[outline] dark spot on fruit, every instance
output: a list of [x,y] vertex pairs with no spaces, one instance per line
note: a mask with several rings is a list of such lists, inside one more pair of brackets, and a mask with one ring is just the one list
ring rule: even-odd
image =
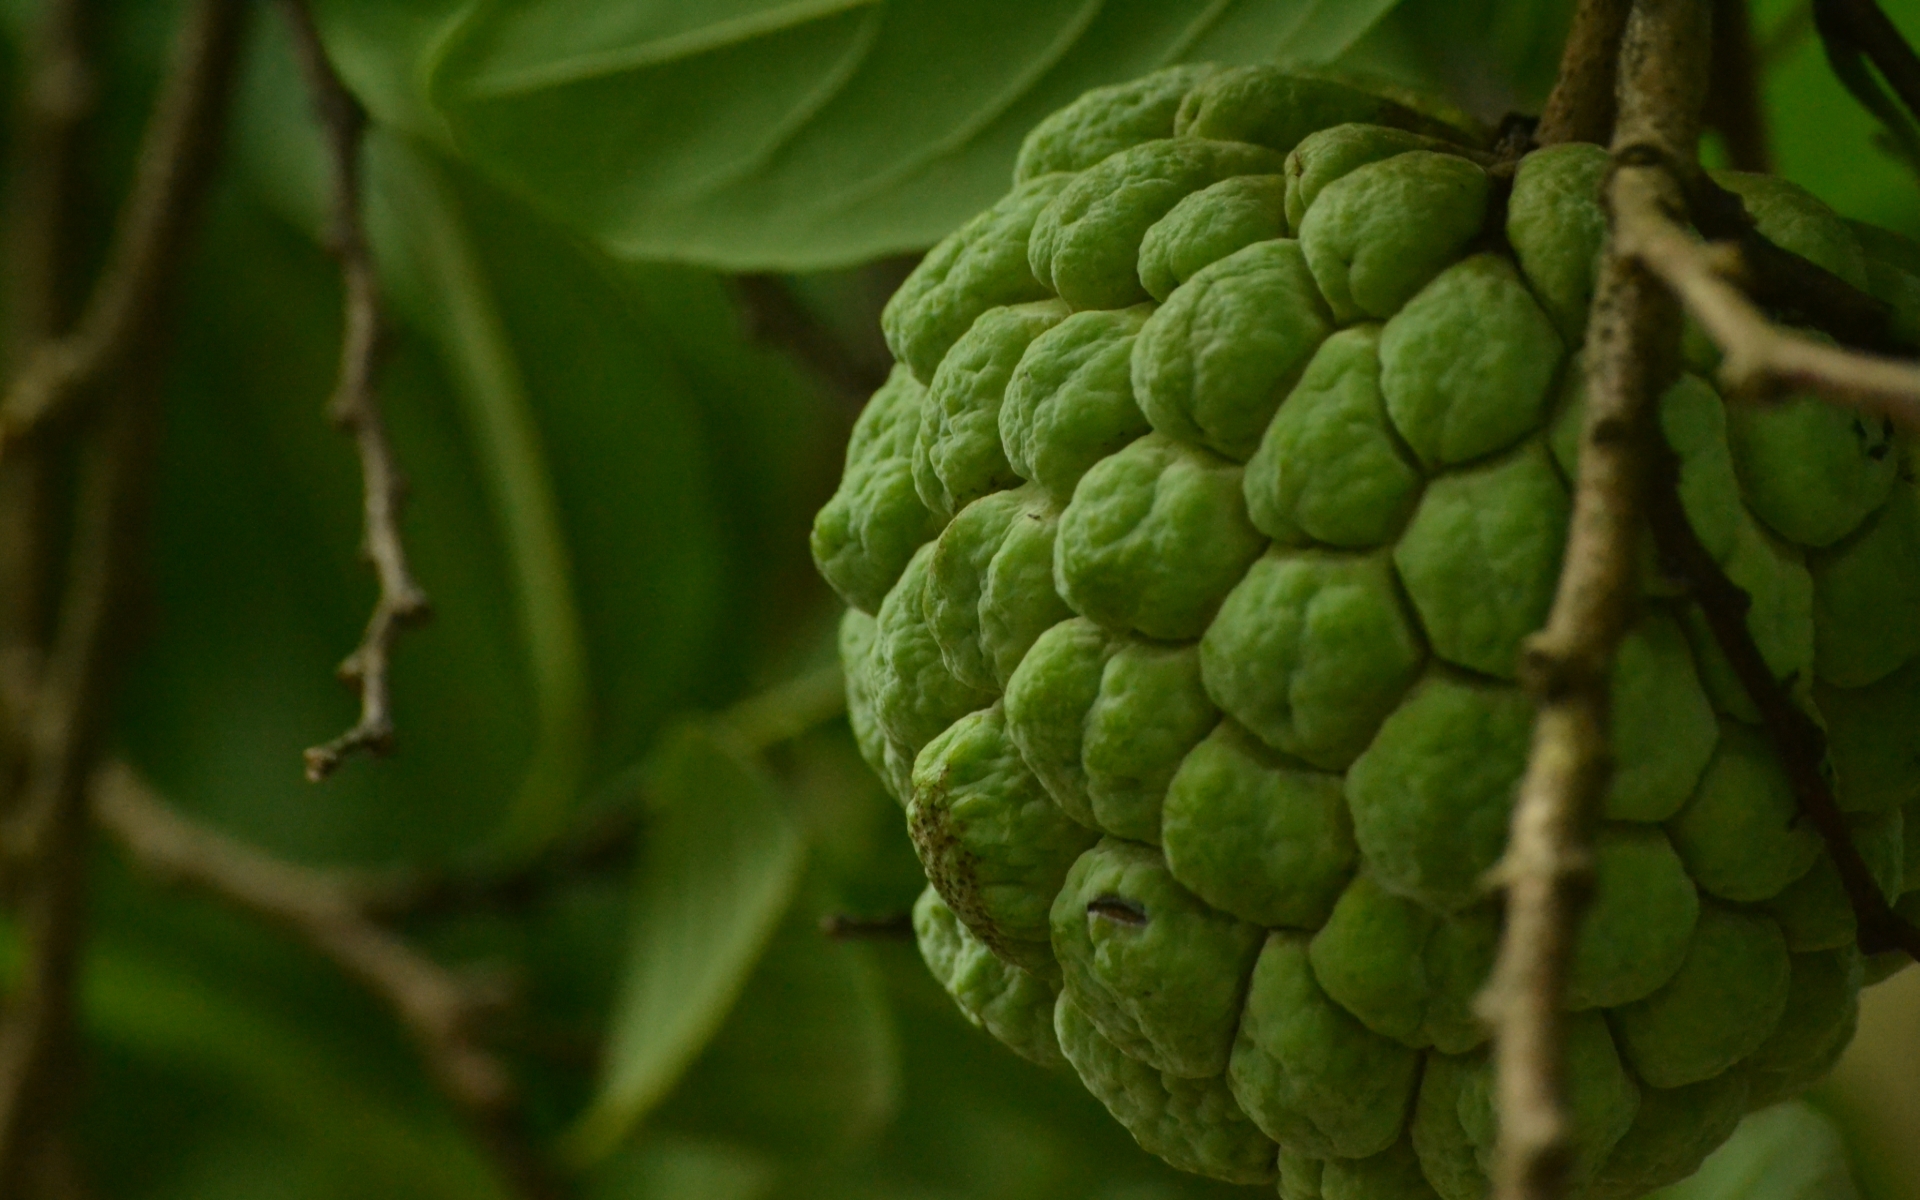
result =
[[1138,928],[1147,926],[1150,919],[1144,907],[1135,902],[1121,897],[1108,895],[1096,898],[1087,904],[1087,912],[1090,917],[1100,917],[1125,925]]

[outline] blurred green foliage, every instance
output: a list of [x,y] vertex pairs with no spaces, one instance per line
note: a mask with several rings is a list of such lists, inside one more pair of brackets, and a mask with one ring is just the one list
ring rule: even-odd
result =
[[[308,864],[461,866],[530,855],[594,812],[639,820],[637,853],[517,904],[419,919],[407,929],[445,960],[506,972],[523,1001],[495,1034],[526,1082],[536,1135],[565,1150],[594,1197],[1175,1200],[1237,1191],[1179,1176],[1142,1153],[1075,1082],[1034,1069],[967,1027],[906,944],[827,941],[820,917],[904,913],[922,882],[899,820],[836,719],[773,746],[744,745],[727,706],[829,664],[835,605],[807,562],[805,529],[836,475],[853,408],[800,364],[747,336],[721,270],[847,269],[788,282],[826,328],[864,336],[877,307],[859,263],[925,246],[1001,191],[1023,128],[1081,90],[1181,58],[1329,63],[1439,92],[1483,119],[1537,107],[1551,81],[1568,0],[682,0],[641,5],[602,0],[322,0],[314,6],[340,70],[377,120],[367,151],[370,226],[400,329],[381,377],[386,413],[412,486],[407,539],[437,616],[402,642],[395,679],[400,752],[306,785],[298,752],[352,722],[354,698],[331,679],[374,598],[358,549],[359,480],[351,449],[322,420],[339,338],[337,271],[322,249],[325,170],[284,34],[262,5],[224,172],[181,299],[148,582],[150,629],[117,713],[116,744],[175,805],[274,852]],[[84,1013],[89,1047],[80,1155],[100,1195],[126,1200],[503,1196],[386,1011],[315,958],[213,901],[158,892],[101,851]],[[1781,168],[1851,215],[1920,234],[1920,193],[1828,74],[1792,0],[1759,0],[1756,20],[1773,49],[1765,96]],[[179,4],[122,0],[107,7],[88,221],[102,238]],[[15,57],[34,5],[6,6]],[[1895,19],[1920,34],[1920,0],[1901,0]]]

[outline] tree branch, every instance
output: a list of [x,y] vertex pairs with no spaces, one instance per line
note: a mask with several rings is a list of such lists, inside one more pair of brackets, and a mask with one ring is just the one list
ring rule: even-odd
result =
[[[94,107],[95,88],[88,41],[95,16],[90,0],[50,0],[43,8],[24,63],[27,80],[16,122],[17,147],[8,198],[7,360],[12,369],[71,325],[75,300],[70,272],[78,253],[82,181],[81,128]],[[34,687],[52,636],[61,539],[53,479],[55,447],[42,445],[0,461],[0,798],[10,799],[19,786],[23,748],[16,743],[32,706]]]
[[184,256],[205,186],[213,171],[225,132],[224,118],[247,5],[237,0],[202,0],[191,12],[181,58],[177,58],[144,137],[131,190],[123,207],[102,274],[72,333],[42,346],[25,363],[0,406],[0,447],[28,436],[95,396],[125,362],[157,319]]
[[521,1131],[512,1081],[505,1067],[477,1040],[480,1027],[507,1004],[501,987],[445,969],[373,919],[363,908],[353,882],[327,872],[279,861],[244,843],[188,820],[158,799],[129,767],[117,763],[102,769],[92,781],[93,816],[136,865],[168,881],[198,889],[280,927],[329,961],[392,1009],[417,1046],[430,1076],[444,1095],[473,1123],[502,1174],[526,1197],[555,1197],[562,1192],[550,1169]]
[[77,251],[74,215],[81,184],[81,128],[95,108],[97,86],[88,46],[96,17],[91,0],[52,0],[42,6],[38,25],[28,49],[27,77],[19,113],[8,235],[9,263],[8,358],[14,367],[42,343],[65,331],[73,316],[70,274]]
[[72,1083],[74,1004],[84,920],[87,835],[84,782],[97,750],[119,661],[122,626],[146,516],[169,295],[217,157],[249,5],[244,0],[198,0],[182,26],[172,66],[144,138],[135,178],[107,264],[74,334],[46,345],[28,361],[0,417],[26,397],[29,410],[44,397],[72,398],[83,385],[104,402],[81,449],[80,498],[66,583],[50,653],[23,732],[24,780],[16,808],[6,814],[5,843],[16,869],[27,954],[21,985],[0,1032],[0,1195],[18,1196],[57,1135]]
[[1533,135],[1536,144],[1543,146],[1569,142],[1608,143],[1614,123],[1619,47],[1633,0],[1581,0],[1563,54],[1557,78]]
[[[1574,1129],[1565,1091],[1565,991],[1580,916],[1590,893],[1593,867],[1591,842],[1612,765],[1608,734],[1611,662],[1637,600],[1636,559],[1656,398],[1678,368],[1678,306],[1653,277],[1610,240],[1591,317],[1587,346],[1588,396],[1571,525],[1560,581],[1547,626],[1525,646],[1521,675],[1537,707],[1531,755],[1515,807],[1508,847],[1497,874],[1507,893],[1507,915],[1498,959],[1480,1008],[1493,1025],[1499,1131],[1494,1186],[1502,1200],[1543,1200],[1564,1195],[1574,1157]],[[1630,151],[1649,143],[1691,160],[1703,98],[1708,10],[1697,0],[1637,0],[1621,41],[1619,106],[1609,198],[1646,194],[1656,203],[1682,204],[1678,187],[1667,172],[1636,164]]]
[[1764,400],[1795,392],[1813,392],[1832,402],[1891,419],[1909,429],[1920,429],[1920,364],[1832,346],[1774,324],[1734,281],[1746,273],[1740,250],[1726,243],[1702,244],[1668,206],[1629,196],[1615,211],[1616,236],[1624,254],[1631,255],[1672,289],[1724,354],[1718,374],[1722,390],[1735,398]]
[[1755,302],[1786,322],[1816,328],[1850,347],[1885,353],[1899,353],[1914,350],[1894,330],[1892,307],[1801,255],[1783,249],[1762,235],[1740,196],[1718,184],[1694,163],[1668,162],[1667,166],[1682,184],[1691,221],[1706,239],[1731,244],[1727,263],[1737,271],[1738,281]]
[[144,409],[122,404],[109,414],[97,436],[83,448],[82,483],[70,572],[56,635],[23,732],[24,781],[15,808],[6,814],[5,841],[19,898],[19,918],[26,949],[24,969],[0,1027],[0,1196],[22,1196],[57,1136],[71,1098],[75,1034],[74,1011],[84,930],[88,829],[82,796],[84,774],[98,746],[116,660],[116,632],[123,615],[129,543],[135,540],[144,463],[152,444],[152,423]]
[[394,730],[391,708],[390,665],[394,643],[403,628],[425,619],[430,612],[429,600],[412,575],[400,526],[407,486],[390,443],[375,387],[375,377],[387,331],[377,274],[363,225],[360,156],[367,118],[332,68],[305,0],[280,0],[329,152],[333,193],[331,247],[341,265],[345,309],[339,380],[328,410],[334,423],[353,437],[361,463],[364,494],[364,551],[378,575],[379,595],[361,641],[338,669],[342,679],[360,688],[361,712],[356,724],[335,739],[305,751],[306,776],[315,783],[325,778],[349,755],[362,751],[384,753],[391,748]]

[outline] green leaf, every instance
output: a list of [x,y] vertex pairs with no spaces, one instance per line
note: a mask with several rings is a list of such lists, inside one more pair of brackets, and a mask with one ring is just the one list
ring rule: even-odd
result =
[[355,761],[318,791],[301,781],[298,752],[352,723],[355,697],[332,676],[365,624],[374,582],[359,554],[360,486],[351,443],[329,428],[322,411],[337,368],[338,270],[320,251],[326,177],[306,98],[278,20],[260,20],[237,115],[233,168],[199,241],[169,391],[152,565],[156,619],[121,709],[119,734],[133,759],[180,805],[294,857],[390,861],[507,848],[502,830],[513,808],[521,848],[561,826],[581,795],[636,759],[677,711],[729,704],[829,601],[806,552],[807,523],[836,478],[846,415],[781,355],[748,343],[718,278],[701,270],[620,264],[418,144],[383,133],[369,149],[374,231],[396,327],[380,380],[387,425],[411,486],[404,533],[436,617],[400,639],[393,672],[399,752],[384,761]]
[[[1873,117],[1850,96],[1835,77],[1816,35],[1800,37],[1778,62],[1770,64],[1763,78],[1763,103],[1778,172],[1804,186],[1845,215],[1920,238],[1920,192],[1910,167],[1878,144],[1879,129]],[[1803,0],[1760,0],[1755,6],[1755,25],[1762,39],[1791,18]],[[1881,5],[1911,45],[1920,41],[1920,2],[1895,0]]]
[[1509,113],[1538,113],[1555,78],[1560,52],[1575,8],[1575,0],[1405,0],[1353,45],[1341,65],[1443,96],[1491,127]]
[[495,179],[626,259],[682,259],[735,269],[801,269],[861,261],[884,253],[925,247],[1005,190],[1019,140],[1038,119],[1088,89],[1182,60],[1321,62],[1335,58],[1395,5],[1395,0],[784,0],[692,0],[646,5],[588,5],[562,0],[513,4],[429,4],[399,18],[387,0],[323,0],[317,14],[343,74],[381,120],[452,146]]
[[154,620],[118,705],[116,737],[132,759],[174,803],[280,853],[324,861],[443,857],[483,836],[511,796],[533,725],[516,644],[515,615],[483,488],[471,470],[456,405],[418,338],[398,337],[383,376],[391,434],[413,487],[405,526],[416,571],[439,604],[436,620],[404,637],[394,664],[398,753],[378,763],[356,761],[320,790],[301,779],[299,751],[352,723],[355,697],[333,677],[335,666],[358,639],[373,599],[373,579],[358,555],[360,488],[351,445],[326,425],[323,409],[337,365],[337,271],[314,246],[231,192],[214,206],[182,304],[179,347],[171,367],[149,565]]
[[576,1163],[590,1163],[611,1153],[667,1094],[723,1023],[793,896],[804,859],[803,835],[763,770],[714,728],[687,724],[667,736],[644,772],[644,795],[651,808],[635,870],[636,891],[624,979],[614,1009],[597,1097],[566,1138],[565,1151]]
[[820,930],[820,919],[831,907],[809,886],[762,957],[731,1016],[660,1112],[660,1124],[750,1145],[802,1164],[834,1156],[875,1133],[895,1112],[901,1086],[899,1052],[884,989],[865,946],[830,940]]
[[1749,1115],[1726,1143],[1709,1156],[1694,1176],[1651,1195],[1659,1200],[1857,1200],[1858,1194],[1841,1134],[1833,1121],[1803,1101],[1790,1101]]
[[922,1200],[928,1198],[990,1197],[994,1200],[1231,1200],[1259,1195],[1252,1189],[1209,1181],[1178,1171],[1139,1147],[1069,1069],[1049,1072],[1022,1059],[964,1019],[949,996],[933,980],[911,940],[863,946],[888,987],[887,995],[900,1035],[904,1085],[898,1114],[881,1134],[838,1161],[790,1173],[778,1191],[783,1200]]
[[499,525],[512,577],[535,698],[536,725],[533,755],[498,840],[504,853],[528,854],[563,831],[585,775],[590,734],[591,702],[584,632],[573,584],[573,567],[541,431],[534,415],[519,352],[457,197],[430,158],[399,139],[377,137],[368,145],[371,231],[401,282],[396,292],[437,340],[462,403],[474,453]]

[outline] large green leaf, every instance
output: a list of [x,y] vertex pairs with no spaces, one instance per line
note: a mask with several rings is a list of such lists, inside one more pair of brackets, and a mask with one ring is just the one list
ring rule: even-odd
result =
[[371,576],[357,558],[359,504],[352,448],[321,417],[337,362],[337,272],[319,251],[326,181],[308,105],[278,21],[262,20],[236,120],[234,188],[217,206],[190,287],[169,411],[154,568],[157,621],[126,707],[125,731],[142,766],[179,802],[298,857],[440,857],[493,835],[495,848],[527,848],[563,825],[581,790],[639,758],[674,711],[723,706],[768,670],[765,659],[828,601],[806,555],[806,522],[832,484],[845,417],[791,362],[746,340],[719,280],[700,270],[621,265],[411,140],[384,133],[368,148],[374,231],[398,327],[382,378],[387,418],[412,489],[406,530],[417,573],[437,604],[433,622],[402,637],[393,677],[401,752],[383,763],[354,763],[318,791],[299,780],[299,751],[351,722],[352,696],[331,679],[371,604]]
[[566,1139],[569,1153],[577,1162],[588,1163],[610,1154],[669,1092],[725,1020],[794,894],[805,856],[804,835],[768,777],[718,726],[685,725],[667,736],[642,776],[650,814],[635,871],[635,895],[625,972],[608,1036],[599,1094]]
[[882,985],[863,946],[829,940],[820,932],[819,919],[825,907],[808,888],[756,967],[737,1007],[661,1112],[662,1124],[753,1146],[805,1164],[839,1154],[877,1131],[894,1113],[900,1090],[900,1065],[893,1024]]
[[1560,52],[1575,6],[1574,0],[1405,0],[1354,44],[1343,63],[1359,72],[1380,76],[1443,97],[1491,127],[1510,113],[1538,113],[1555,77]]
[[1180,60],[1329,62],[1362,36],[1397,0],[799,0],[689,0],[641,5],[562,0],[487,3],[434,0],[398,12],[390,0],[324,0],[316,9],[342,73],[382,120],[453,147],[509,187],[629,260],[678,259],[743,269],[819,267],[927,246],[1004,190],[1015,151],[1027,127],[1083,91]]

